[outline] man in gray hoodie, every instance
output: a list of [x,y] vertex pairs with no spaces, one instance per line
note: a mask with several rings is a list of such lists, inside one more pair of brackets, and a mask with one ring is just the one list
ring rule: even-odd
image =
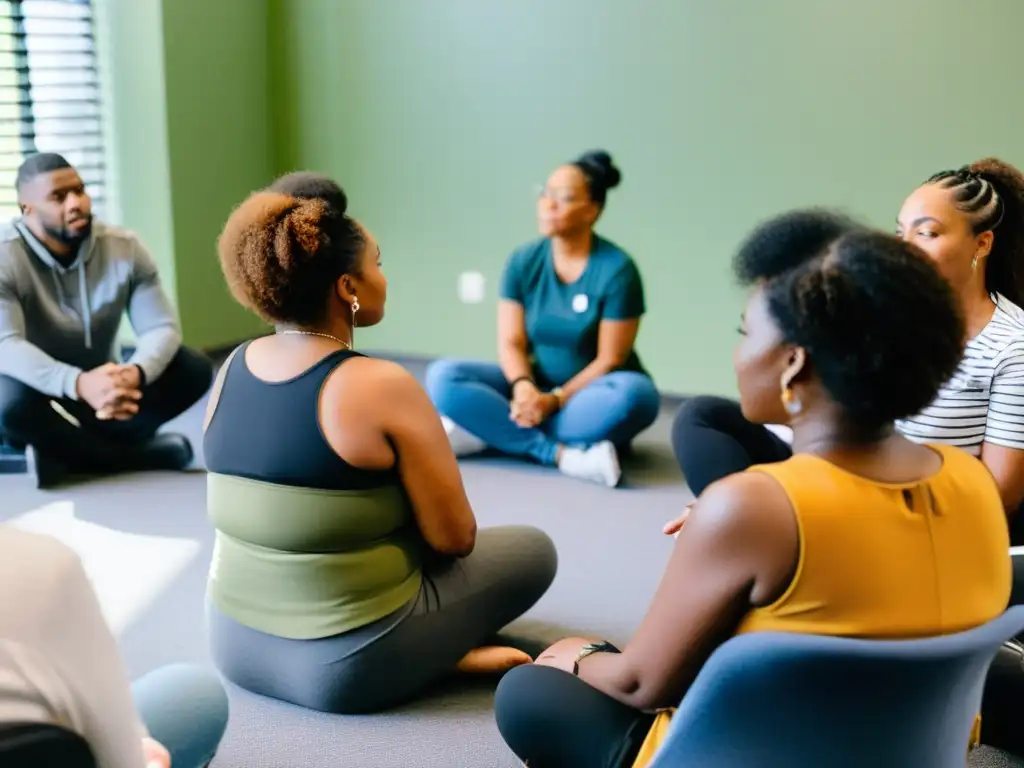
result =
[[[16,183],[21,216],[0,232],[0,437],[15,450],[24,449],[40,488],[58,484],[71,473],[107,473],[136,470],[187,468],[194,455],[185,436],[156,432],[161,425],[183,412],[204,395],[212,380],[212,366],[205,357],[182,346],[178,320],[161,284],[153,259],[133,234],[92,219],[90,198],[77,171],[61,155],[42,153],[29,156],[19,169]],[[137,338],[134,354],[123,362],[118,336],[126,312]]]

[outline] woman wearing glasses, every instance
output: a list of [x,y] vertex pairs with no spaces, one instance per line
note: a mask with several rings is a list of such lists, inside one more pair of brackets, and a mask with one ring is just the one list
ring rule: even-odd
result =
[[427,369],[427,390],[444,418],[455,452],[464,455],[488,448],[558,468],[563,474],[613,487],[621,477],[617,451],[654,422],[661,402],[657,390],[633,348],[645,306],[642,280],[633,259],[617,245],[593,232],[609,193],[622,178],[608,153],[594,150],[554,170],[538,197],[537,214],[541,237],[517,249],[506,263],[501,280],[498,316],[498,364],[458,360],[439,360]]

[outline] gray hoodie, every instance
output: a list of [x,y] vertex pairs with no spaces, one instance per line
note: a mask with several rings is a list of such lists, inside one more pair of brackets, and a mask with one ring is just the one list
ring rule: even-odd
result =
[[139,365],[147,382],[157,380],[181,346],[180,328],[173,308],[163,289],[153,259],[134,234],[94,220],[91,236],[80,246],[76,259],[65,268],[32,234],[19,218],[0,230],[0,372],[50,396],[77,399],[76,386],[78,374],[108,362],[119,362],[119,331],[126,311],[137,338],[135,353],[128,362]]

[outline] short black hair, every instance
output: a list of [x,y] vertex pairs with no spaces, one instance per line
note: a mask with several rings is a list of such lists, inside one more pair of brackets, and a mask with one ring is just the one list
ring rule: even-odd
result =
[[747,285],[776,277],[822,255],[830,244],[846,233],[864,228],[856,220],[838,211],[822,208],[809,208],[786,212],[758,225],[743,241],[733,260],[733,270],[742,285]]
[[570,163],[580,169],[584,176],[591,199],[600,207],[604,207],[607,197],[607,192],[621,184],[622,174],[614,164],[610,154],[603,150],[592,150],[585,153]]
[[268,191],[276,192],[300,199],[320,199],[328,203],[340,214],[345,214],[348,206],[347,196],[341,187],[333,180],[324,174],[308,171],[296,171],[281,176],[269,187]]
[[20,192],[25,184],[29,183],[41,174],[73,167],[61,154],[47,152],[31,154],[23,161],[18,170],[15,185],[16,191]]
[[804,348],[825,390],[843,410],[848,423],[864,430],[880,430],[897,420],[917,414],[933,401],[942,385],[953,375],[962,357],[966,339],[965,324],[955,292],[922,250],[896,237],[860,226],[842,214],[819,210],[789,213],[757,228],[753,242],[745,242],[735,263],[737,277],[745,284],[762,283],[770,312],[788,343]]

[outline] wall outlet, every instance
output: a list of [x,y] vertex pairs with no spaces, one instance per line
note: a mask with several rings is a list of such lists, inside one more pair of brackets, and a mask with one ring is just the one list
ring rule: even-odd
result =
[[470,304],[480,303],[484,300],[486,293],[486,280],[482,273],[474,271],[470,271],[459,274],[457,290],[459,298],[463,303]]

